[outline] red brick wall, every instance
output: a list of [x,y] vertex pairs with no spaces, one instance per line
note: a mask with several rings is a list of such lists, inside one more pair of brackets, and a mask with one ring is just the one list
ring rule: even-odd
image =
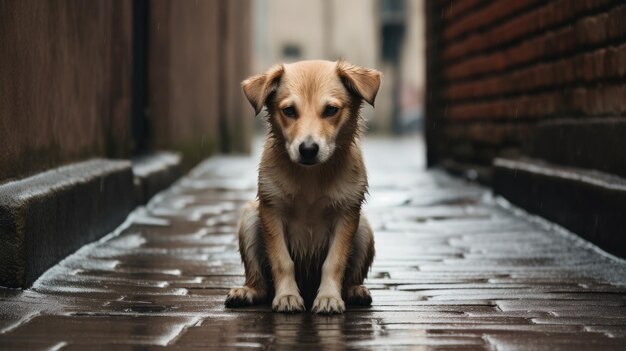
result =
[[[432,0],[427,2],[428,68],[427,137],[430,164],[441,164],[451,170],[463,172],[470,170],[489,181],[492,160],[498,156],[529,154],[536,157],[542,153],[532,148],[537,129],[547,124],[562,121],[586,123],[592,119],[617,120],[626,117],[626,2],[611,0],[562,0],[542,1],[536,0],[496,1],[474,0]],[[599,163],[587,166],[616,172],[612,167]],[[568,163],[578,167],[577,161],[568,156]],[[556,162],[567,157],[557,157]]]

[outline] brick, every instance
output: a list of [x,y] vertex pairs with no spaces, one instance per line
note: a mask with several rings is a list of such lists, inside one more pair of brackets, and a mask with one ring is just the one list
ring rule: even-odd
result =
[[507,65],[505,52],[497,52],[496,53],[486,56],[477,57],[473,59],[459,63],[460,64],[452,65],[449,68],[445,70],[445,79],[451,80],[465,78],[478,75],[489,72],[497,72],[505,69]]
[[447,118],[451,120],[494,119],[537,118],[543,118],[559,116],[571,116],[575,115],[596,116],[622,114],[626,113],[623,101],[625,86],[620,84],[594,86],[589,88],[583,88],[569,89],[510,97],[497,99],[492,101],[472,102],[463,102],[448,106]]
[[464,0],[460,1],[456,0],[449,0],[444,3],[444,19],[448,21],[454,20],[469,13],[472,13],[473,9],[485,3],[485,0]]
[[[12,340],[38,341],[43,339],[61,341],[83,345],[100,345],[108,341],[117,339],[119,344],[122,338],[126,342],[138,345],[159,345],[164,346],[178,335],[186,326],[195,322],[194,318],[184,317],[172,317],[154,316],[148,319],[136,316],[40,316],[35,318],[27,324],[16,329],[11,334]],[[136,333],[140,328],[142,333]],[[153,323],[145,323],[149,321]]]
[[603,81],[611,81],[620,76],[623,69],[624,60],[618,54],[624,50],[626,43],[618,47],[610,47],[552,62],[539,64],[499,75],[449,85],[446,91],[446,96],[451,102],[471,98],[478,98],[498,96],[514,93],[522,93],[539,89],[545,89],[549,88],[556,89],[563,85],[572,84],[585,84]]
[[626,31],[623,20],[626,10],[626,5],[619,6],[605,13],[585,17],[575,22],[572,27],[555,28],[553,32],[544,33],[546,29],[564,24],[576,16],[598,8],[607,4],[598,2],[586,9],[574,7],[569,1],[563,0],[559,2],[551,2],[543,7],[515,18],[484,33],[475,34],[462,41],[453,43],[445,47],[442,54],[444,61],[451,63],[455,60],[459,61],[525,36],[534,36],[525,40],[520,44],[515,56],[522,57],[519,63],[526,62],[532,57],[544,57],[549,52],[553,54],[570,50],[583,45],[598,45],[610,39],[615,40],[624,38]]
[[514,13],[524,9],[534,4],[539,3],[539,0],[520,0],[513,2],[494,2],[485,7],[478,10],[464,17],[460,20],[453,22],[444,29],[443,38],[449,41],[463,35],[473,32],[500,20]]
[[608,15],[606,33],[609,38],[614,39],[620,39],[626,37],[626,24],[623,19],[626,18],[626,6],[622,6],[611,10]]

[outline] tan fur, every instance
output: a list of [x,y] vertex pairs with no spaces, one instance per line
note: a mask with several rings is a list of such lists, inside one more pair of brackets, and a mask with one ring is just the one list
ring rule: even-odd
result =
[[[359,141],[363,123],[359,111],[364,100],[373,105],[380,81],[380,74],[376,71],[353,66],[344,61],[304,61],[292,64],[277,65],[264,74],[252,77],[243,82],[243,90],[257,113],[266,105],[268,112],[268,134],[259,168],[258,199],[247,206],[239,226],[240,250],[246,271],[245,287],[233,289],[225,301],[228,306],[250,305],[274,294],[272,305],[274,310],[282,312],[302,311],[309,302],[308,296],[315,296],[311,310],[320,313],[342,313],[345,308],[343,297],[352,303],[368,304],[372,301],[368,290],[361,285],[373,260],[374,244],[372,230],[361,211],[368,184]],[[298,162],[298,145],[310,139],[319,145],[318,162],[311,167]],[[337,108],[338,112],[331,116],[324,116],[325,108],[330,105]],[[297,110],[297,117],[291,117],[284,112],[285,107],[292,107]]]

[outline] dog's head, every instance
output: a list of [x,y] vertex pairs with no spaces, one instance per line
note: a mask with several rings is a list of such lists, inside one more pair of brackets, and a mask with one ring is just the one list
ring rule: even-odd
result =
[[263,74],[248,78],[242,82],[244,93],[258,114],[265,105],[268,109],[272,132],[283,141],[287,152],[291,160],[296,163],[310,166],[325,162],[330,158],[343,140],[351,142],[358,129],[359,111],[363,100],[373,106],[380,83],[380,72],[355,66],[343,61],[336,62],[326,61],[302,61],[297,63],[277,65]]

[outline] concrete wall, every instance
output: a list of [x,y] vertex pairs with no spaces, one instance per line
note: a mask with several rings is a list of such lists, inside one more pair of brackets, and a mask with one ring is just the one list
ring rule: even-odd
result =
[[122,0],[102,1],[45,1],[0,1],[0,182],[21,177],[64,164],[95,157],[129,158],[139,144],[148,145],[145,151],[168,149],[182,151],[187,167],[216,151],[245,152],[249,150],[250,133],[252,120],[239,84],[249,74],[250,30],[250,0],[216,1],[184,1],[162,0],[146,1],[148,15],[146,67],[140,67],[147,70],[146,132],[137,141],[133,129],[131,106],[133,102],[133,1]]
[[0,98],[0,181],[24,176],[62,164],[95,156],[126,157],[130,151],[131,32],[131,2],[120,0],[102,2],[25,0],[0,2]]
[[228,1],[152,1],[150,9],[149,35],[150,39],[149,66],[149,118],[153,132],[152,137],[156,148],[172,148],[182,151],[190,161],[195,162],[216,151],[233,152],[248,152],[252,117],[245,108],[247,104],[240,87],[240,82],[250,74],[249,64],[250,38],[250,5],[248,0]]

